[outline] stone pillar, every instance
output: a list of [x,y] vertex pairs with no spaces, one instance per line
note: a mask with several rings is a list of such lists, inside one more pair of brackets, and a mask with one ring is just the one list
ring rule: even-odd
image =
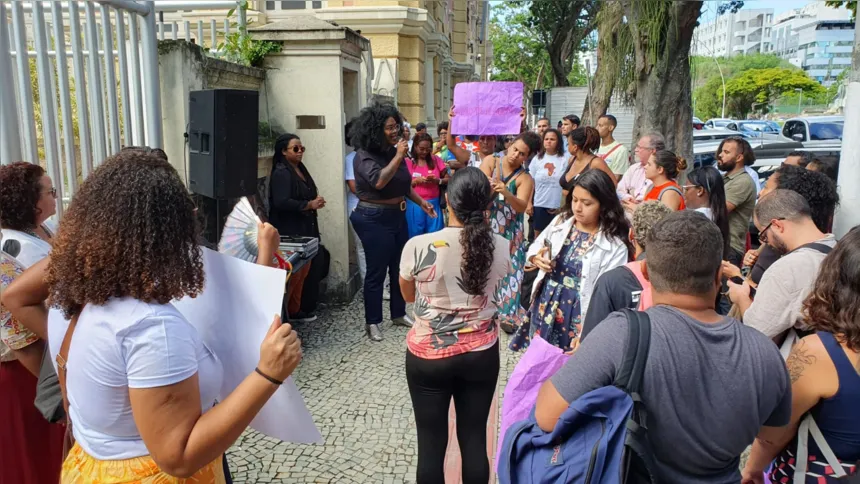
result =
[[429,50],[426,54],[424,63],[425,75],[425,90],[426,122],[429,133],[434,133],[437,125],[436,120],[435,106],[434,63],[435,52]]

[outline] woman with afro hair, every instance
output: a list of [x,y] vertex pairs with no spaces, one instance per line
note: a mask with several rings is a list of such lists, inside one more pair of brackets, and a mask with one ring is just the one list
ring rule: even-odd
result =
[[[199,294],[204,288],[204,271],[194,204],[177,172],[163,156],[141,148],[124,150],[108,159],[82,184],[64,217],[51,256],[29,269],[4,292],[2,301],[23,324],[38,325],[47,320],[48,345],[65,395],[75,443],[63,464],[61,483],[101,482],[109,476],[112,483],[173,482],[178,478],[191,482],[224,483],[223,455],[302,359],[300,342],[288,323],[282,325],[277,315],[261,345],[259,365],[228,395],[219,402],[224,371],[220,360],[204,343],[196,328],[170,303],[175,299]],[[277,246],[277,233],[271,225],[261,225],[260,254],[273,253]],[[47,317],[35,293],[43,293],[58,311]]]
[[27,267],[44,258],[50,251],[53,230],[48,219],[56,213],[56,192],[51,179],[40,165],[26,162],[18,162],[0,167],[0,231],[3,241],[2,249],[12,255],[21,263]]
[[[412,186],[412,178],[405,162],[408,152],[408,142],[403,136],[403,116],[390,104],[374,104],[363,109],[360,114],[353,122],[349,135],[352,146],[357,149],[353,162],[356,192],[359,202],[349,218],[365,249],[367,273],[364,283],[364,305],[367,336],[373,341],[381,341],[383,286],[387,274],[392,282],[397,281],[402,250],[408,239],[408,229],[406,215],[407,199],[416,204],[432,219],[439,216],[431,203],[421,197]],[[413,322],[406,314],[406,304],[397,284],[392,283],[390,289],[390,316],[395,325],[411,327]]]

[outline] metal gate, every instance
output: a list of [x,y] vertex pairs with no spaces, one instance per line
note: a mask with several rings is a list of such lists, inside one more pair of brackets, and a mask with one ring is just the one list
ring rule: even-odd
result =
[[[141,146],[162,147],[162,133],[155,6],[153,2],[124,0],[27,2],[2,0],[0,4],[0,163],[5,164],[21,160],[43,164],[57,189],[57,197],[63,201],[69,201],[82,180],[107,157],[119,151],[122,146]],[[63,203],[58,203],[58,215],[62,215]]]

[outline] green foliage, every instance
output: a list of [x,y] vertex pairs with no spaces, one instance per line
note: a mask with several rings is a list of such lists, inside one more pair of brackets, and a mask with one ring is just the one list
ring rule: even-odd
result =
[[280,51],[282,47],[280,43],[269,41],[260,41],[252,40],[248,34],[240,32],[233,32],[226,37],[225,42],[219,44],[218,49],[220,56],[229,61],[252,67],[262,67],[264,58],[267,54]]
[[791,93],[796,89],[801,89],[805,95],[816,96],[826,93],[825,88],[802,71],[795,69],[769,68],[767,69],[754,69],[748,70],[728,81],[726,86],[728,110],[730,114],[741,119],[745,118],[753,108],[753,103],[765,103],[760,109],[766,112],[767,106],[779,97]]
[[[491,80],[498,81],[516,81],[523,82],[526,96],[534,89],[547,88],[554,86],[550,58],[542,41],[531,26],[533,21],[530,11],[520,2],[515,0],[509,0],[492,7],[492,15],[489,30],[489,37],[493,47],[494,59]],[[587,85],[587,74],[583,66],[577,62],[573,62],[567,78],[569,85],[578,87]]]
[[750,55],[740,55],[732,57],[717,57],[695,56],[691,57],[691,67],[693,75],[693,88],[699,88],[716,76],[719,80],[721,68],[724,78],[728,79],[738,74],[751,69],[760,69],[775,68],[798,69],[788,61],[774,55],[764,54],[752,54]]
[[596,18],[601,2],[597,0],[537,0],[528,2],[527,28],[541,40],[550,58],[550,65],[555,85],[562,86],[569,85],[568,78],[576,60],[576,53],[586,49],[588,38],[596,26]]
[[856,20],[857,16],[858,0],[828,0],[825,2],[827,6],[838,8],[845,7],[852,11],[853,15],[852,18]]

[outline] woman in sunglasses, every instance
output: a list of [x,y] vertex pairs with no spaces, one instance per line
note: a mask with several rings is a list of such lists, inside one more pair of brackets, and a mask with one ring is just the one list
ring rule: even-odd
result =
[[[287,133],[279,137],[275,144],[269,194],[270,207],[269,216],[270,222],[283,236],[298,236],[319,238],[320,234],[317,218],[317,211],[325,207],[326,201],[319,194],[313,179],[303,162],[305,148],[297,135]],[[312,262],[307,264],[291,277],[287,295],[287,309],[292,322],[311,322],[317,319],[312,312],[302,312],[302,294],[305,281],[312,266]]]

